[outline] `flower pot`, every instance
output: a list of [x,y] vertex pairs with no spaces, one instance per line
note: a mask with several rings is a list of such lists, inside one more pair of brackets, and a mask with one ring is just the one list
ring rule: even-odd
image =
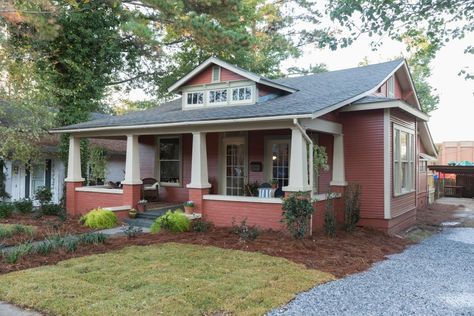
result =
[[184,206],[185,212],[187,214],[193,214],[194,212],[194,206]]
[[272,189],[277,189],[278,188],[278,184],[272,184]]
[[138,203],[137,208],[139,212],[144,212],[145,210],[145,204],[139,204]]
[[129,218],[136,218],[137,212],[135,211],[129,211]]

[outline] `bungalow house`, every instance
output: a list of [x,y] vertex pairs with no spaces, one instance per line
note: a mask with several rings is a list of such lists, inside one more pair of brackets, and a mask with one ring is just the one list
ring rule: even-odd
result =
[[[361,204],[361,224],[394,233],[410,225],[415,221],[416,211],[426,191],[426,182],[420,180],[420,155],[436,156],[436,151],[427,124],[429,116],[422,112],[406,62],[398,60],[356,68],[304,76],[270,80],[213,57],[201,64],[170,87],[169,91],[181,97],[172,101],[147,110],[101,119],[55,129],[52,133],[71,133],[67,182],[67,211],[72,214],[81,214],[97,206],[110,207],[116,210],[125,210],[136,206],[141,194],[142,178],[154,177],[160,182],[160,200],[181,203],[189,199],[196,203],[197,212],[217,226],[230,226],[233,220],[247,219],[248,223],[271,229],[281,229],[281,198],[246,196],[245,184],[274,180],[285,193],[302,191],[311,193],[317,201],[313,218],[313,230],[322,227],[326,191],[341,193],[349,182],[362,185]],[[122,189],[110,189],[103,187],[83,187],[84,178],[80,170],[79,142],[81,138],[100,138],[127,141],[126,168]],[[315,144],[326,147],[331,169],[315,177],[312,166],[312,149]],[[336,199],[337,208],[341,208],[342,200],[340,193]]]

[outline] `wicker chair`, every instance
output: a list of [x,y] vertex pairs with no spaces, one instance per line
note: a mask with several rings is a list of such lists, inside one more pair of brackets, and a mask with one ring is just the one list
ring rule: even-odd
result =
[[158,181],[154,178],[146,178],[142,179],[143,184],[142,187],[142,198],[150,201],[159,201],[159,190],[160,186]]

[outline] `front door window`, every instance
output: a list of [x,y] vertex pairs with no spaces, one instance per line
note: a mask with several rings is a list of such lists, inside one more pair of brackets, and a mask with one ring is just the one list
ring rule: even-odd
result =
[[241,196],[244,194],[245,168],[245,155],[244,144],[227,144],[226,147],[226,195]]

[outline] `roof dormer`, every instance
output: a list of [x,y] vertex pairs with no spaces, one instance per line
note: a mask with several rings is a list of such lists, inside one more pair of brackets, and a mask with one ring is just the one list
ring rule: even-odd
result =
[[183,109],[194,109],[212,107],[222,107],[226,106],[247,105],[258,103],[260,99],[265,100],[271,98],[296,92],[296,89],[262,77],[253,73],[227,63],[215,57],[211,57],[197,67],[170,87],[168,91],[182,94],[182,105]]

